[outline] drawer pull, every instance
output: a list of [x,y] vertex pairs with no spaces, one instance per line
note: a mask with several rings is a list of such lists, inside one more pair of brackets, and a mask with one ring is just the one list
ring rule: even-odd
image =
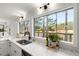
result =
[[2,55],[1,53],[0,56]]
[[16,51],[13,52],[16,53]]
[[9,46],[11,46],[10,44]]

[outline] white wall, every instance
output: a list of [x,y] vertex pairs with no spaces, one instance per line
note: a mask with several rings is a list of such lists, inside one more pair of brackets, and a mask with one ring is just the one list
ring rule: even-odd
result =
[[11,30],[11,36],[14,37],[16,36],[17,30],[17,21],[15,20],[4,19],[0,19],[0,24],[5,24],[3,25],[8,26],[7,29],[7,30],[4,34],[4,35],[6,38],[9,33],[9,27]]
[[18,22],[15,20],[10,20],[9,23],[9,27],[11,30],[11,36],[14,37],[17,35],[15,34],[19,31],[17,30],[18,24],[17,26]]
[[[11,30],[11,35],[12,37],[16,37],[16,35],[19,31],[18,22],[17,18],[7,21],[9,22],[9,26]],[[32,14],[34,13],[30,14],[32,13],[28,13],[26,16],[26,19],[25,17],[24,21],[29,20],[30,21],[28,27],[29,31],[31,34],[32,36],[32,23],[33,15]]]
[[75,24],[75,29],[76,27],[75,32],[75,33],[76,37],[75,35],[76,38],[74,42],[75,42],[75,46],[79,47],[79,4],[76,4],[75,11],[75,22],[74,20]]

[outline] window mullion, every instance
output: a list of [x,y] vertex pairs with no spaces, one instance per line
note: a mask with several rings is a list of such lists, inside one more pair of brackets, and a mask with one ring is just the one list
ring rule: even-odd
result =
[[56,14],[56,35],[57,33],[57,12]]
[[46,38],[48,35],[48,19],[46,15]]
[[67,11],[65,11],[65,41],[67,41]]
[[43,19],[43,38],[45,35],[45,24],[44,26],[45,22],[45,19]]

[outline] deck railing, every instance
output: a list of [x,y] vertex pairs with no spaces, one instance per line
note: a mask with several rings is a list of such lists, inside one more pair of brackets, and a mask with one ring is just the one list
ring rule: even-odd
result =
[[[73,33],[51,33],[53,32],[47,34],[58,34],[62,39],[62,40],[66,41],[71,42],[73,41],[73,37],[74,37]],[[39,32],[38,34],[37,32],[35,36],[44,37],[43,32]]]

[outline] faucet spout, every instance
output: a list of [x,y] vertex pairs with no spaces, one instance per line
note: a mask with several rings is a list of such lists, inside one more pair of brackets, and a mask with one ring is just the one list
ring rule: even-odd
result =
[[29,30],[28,32],[27,30],[24,34],[24,36],[29,35],[29,41],[31,38]]

